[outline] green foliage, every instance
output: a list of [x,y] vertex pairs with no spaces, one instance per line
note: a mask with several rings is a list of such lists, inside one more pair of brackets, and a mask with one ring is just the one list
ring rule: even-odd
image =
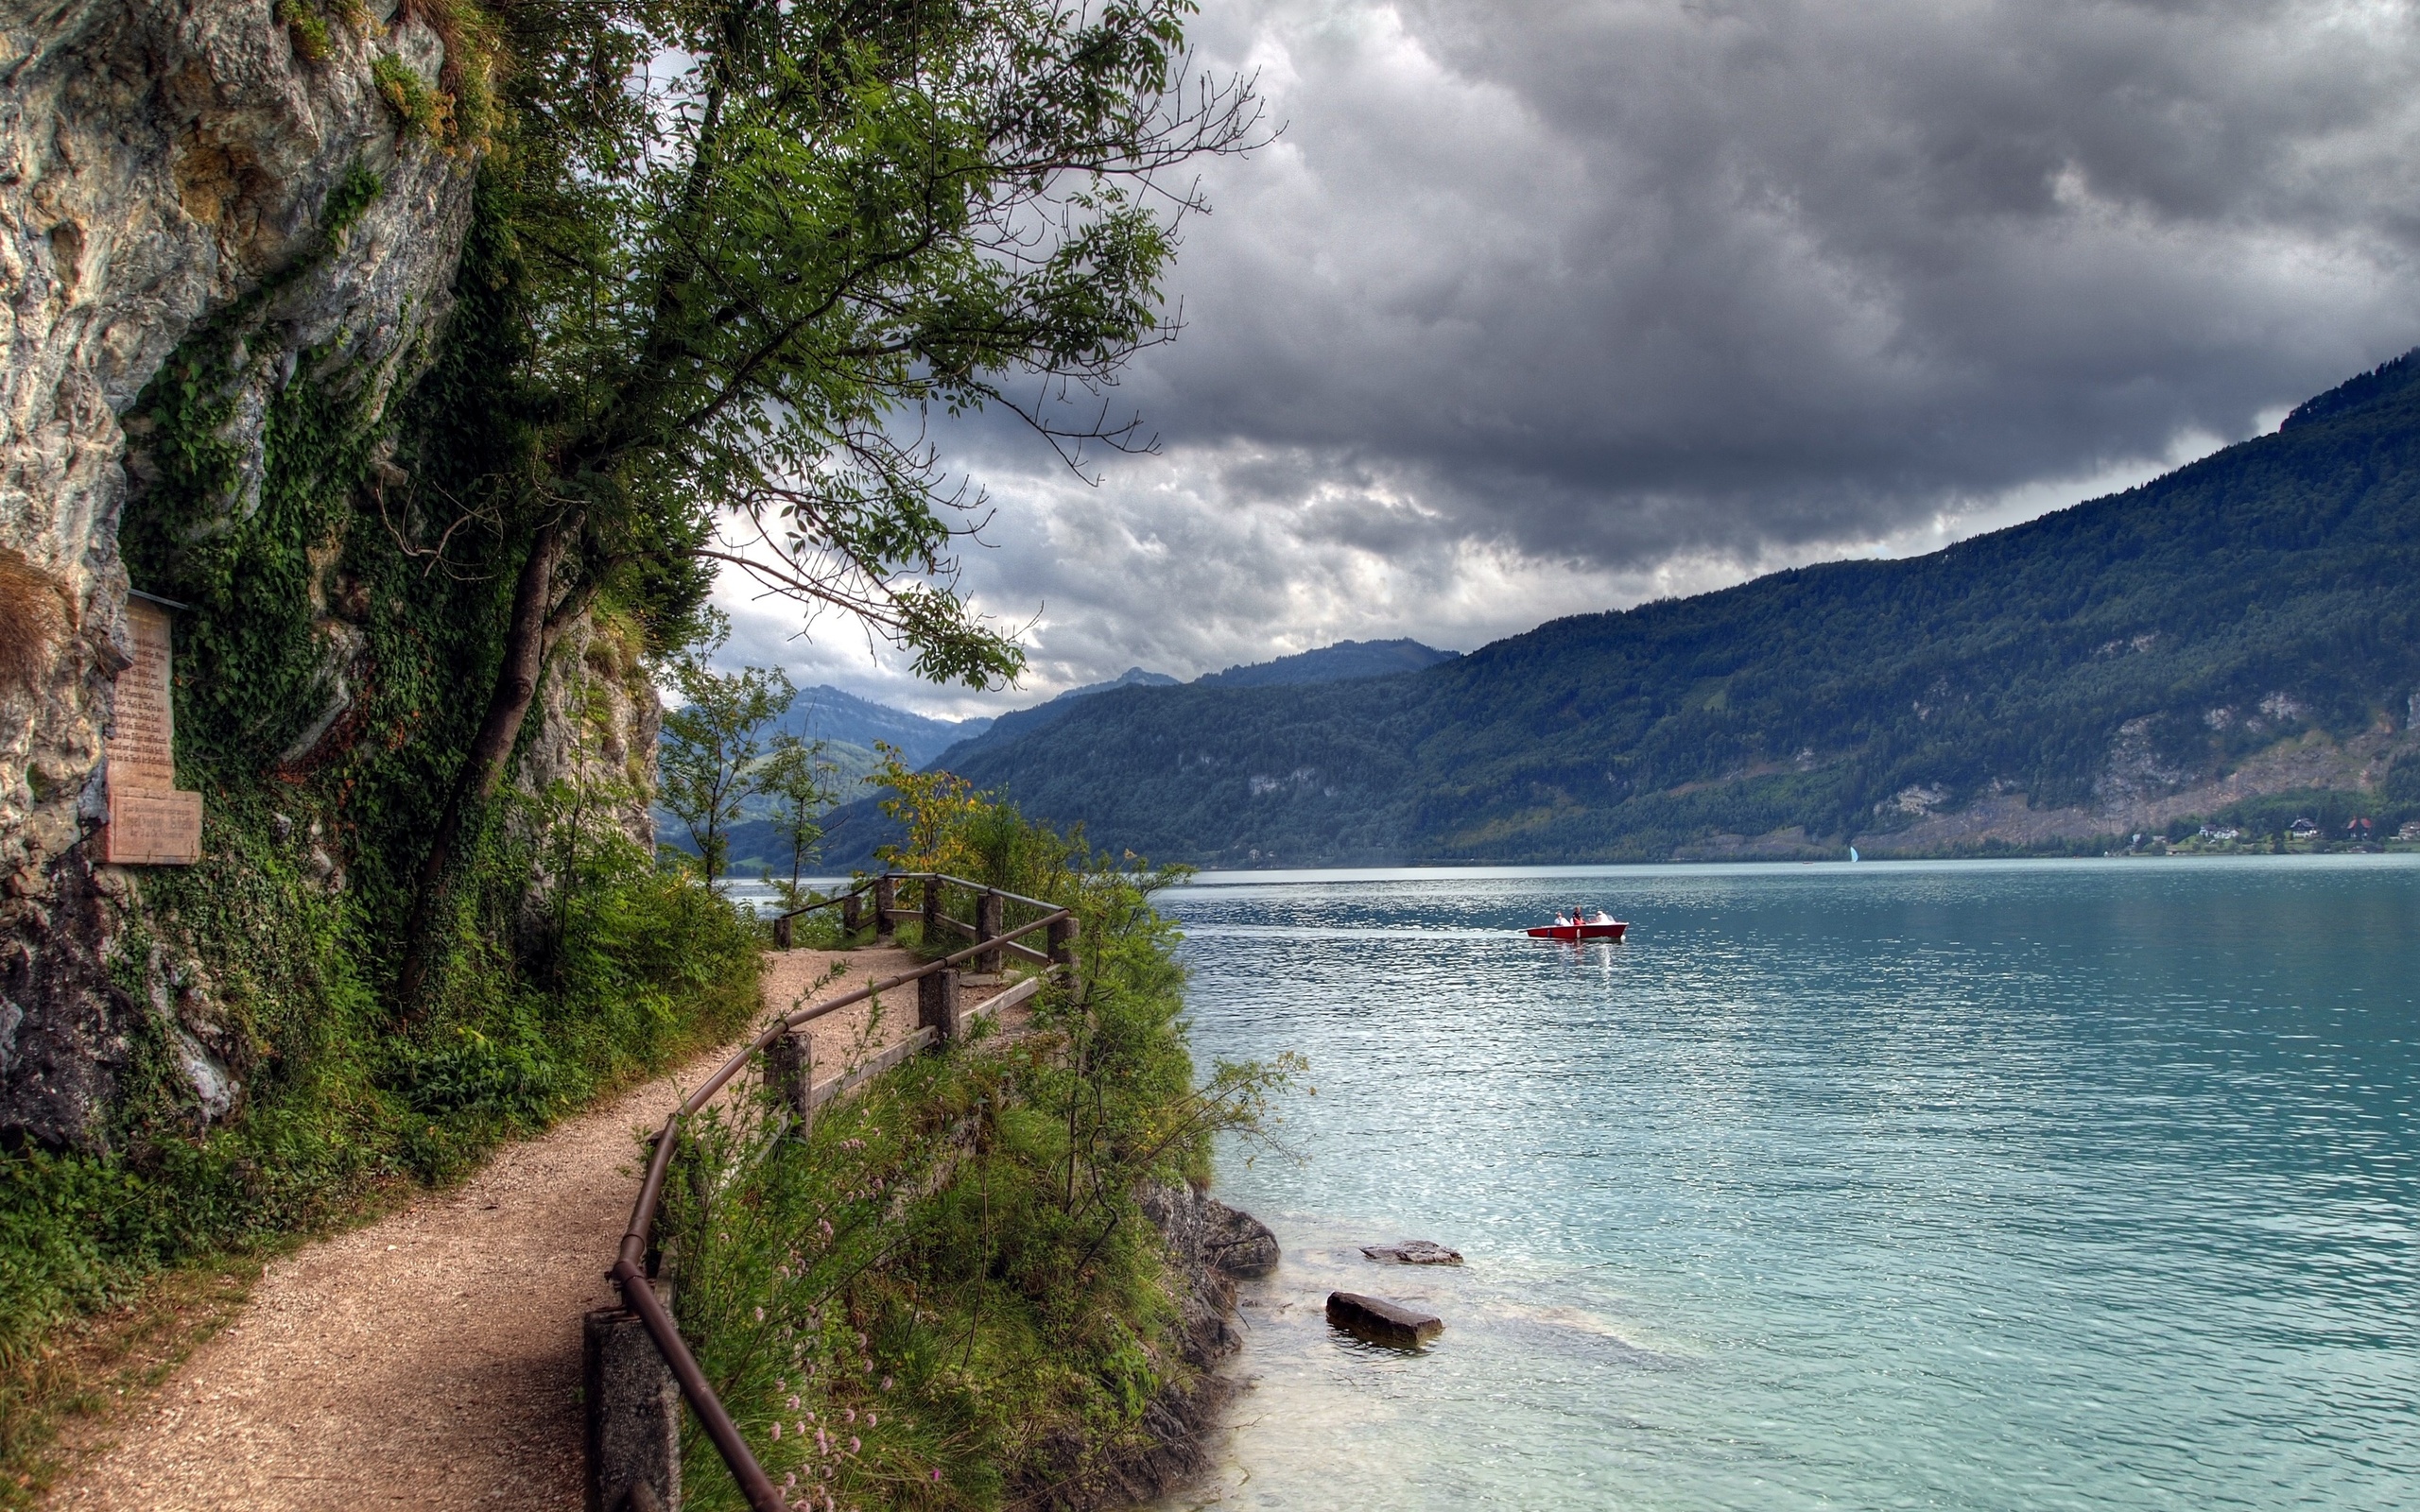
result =
[[[592,634],[578,665],[555,664],[571,728],[551,730],[585,756],[570,778],[508,796],[476,829],[448,913],[435,990],[420,1018],[401,1022],[389,994],[415,861],[477,716],[459,690],[494,672],[514,556],[493,532],[456,531],[440,569],[413,532],[422,502],[402,484],[470,491],[519,421],[520,394],[490,358],[514,342],[510,245],[483,215],[466,248],[453,316],[424,379],[395,396],[423,355],[409,348],[375,361],[350,333],[277,366],[292,292],[318,270],[379,192],[376,179],[356,169],[330,191],[316,245],[188,338],[162,368],[130,417],[138,488],[119,535],[132,582],[192,606],[176,622],[178,777],[206,800],[201,864],[144,870],[111,949],[129,1052],[103,1156],[13,1149],[0,1160],[0,1454],[22,1463],[42,1425],[25,1407],[26,1365],[65,1319],[129,1297],[147,1275],[337,1221],[403,1184],[451,1178],[489,1149],[737,1028],[755,1008],[756,929],[691,875],[665,871],[619,829],[639,775],[603,770],[601,727],[610,695],[643,693],[648,636],[686,624],[696,606],[614,590],[588,601]],[[264,447],[252,459],[230,437],[247,395],[266,395]],[[206,1120],[199,1091],[215,1062],[232,1082],[232,1108]]]
[[[2137,489],[1910,560],[1842,562],[1777,574],[1730,591],[1556,622],[1420,673],[1307,688],[1131,688],[1098,694],[1012,740],[988,739],[955,763],[966,778],[1121,846],[1213,864],[1660,859],[1712,833],[1756,835],[1794,826],[1833,848],[1914,822],[1894,798],[1911,786],[1941,788],[1951,810],[1996,793],[2022,792],[2036,808],[2093,803],[2123,726],[2159,770],[2207,779],[2282,739],[2408,729],[2420,654],[2420,355],[2316,400],[2285,427]],[[842,858],[865,854],[879,834],[862,811],[837,816],[826,848]]]
[[1022,654],[959,597],[951,552],[972,515],[919,433],[921,416],[1009,404],[1068,450],[1104,435],[1080,404],[1042,412],[1022,395],[1098,388],[1139,346],[1159,338],[1159,281],[1174,245],[1167,217],[1195,201],[1165,175],[1196,155],[1237,147],[1252,124],[1248,91],[1188,93],[1179,73],[1185,0],[1071,10],[1038,0],[910,0],[894,6],[717,0],[702,5],[508,8],[497,20],[515,60],[502,99],[510,150],[495,169],[506,217],[527,258],[528,330],[517,376],[546,401],[498,516],[518,531],[571,526],[570,590],[617,575],[680,572],[722,559],[812,614],[836,608],[910,651],[920,676],[986,684],[1014,675]]
[[685,824],[705,878],[717,878],[727,869],[726,833],[759,781],[753,770],[764,752],[763,730],[787,707],[794,691],[780,669],[748,668],[737,674],[717,674],[705,661],[711,645],[674,662],[674,678],[683,704],[665,717],[661,748],[660,802]]
[[[2394,762],[2380,785],[2380,796],[2389,802],[2408,808],[2420,808],[2420,751],[2403,755]],[[2420,816],[2420,813],[2401,814],[2397,820]]]
[[448,95],[429,86],[397,54],[386,53],[372,60],[372,74],[373,84],[405,130],[435,141],[450,136],[453,127],[453,99]]
[[191,1033],[158,1011],[135,1017],[127,1088],[102,1158],[21,1147],[0,1158],[0,1451],[20,1457],[41,1429],[15,1399],[53,1327],[78,1314],[127,1300],[150,1274],[337,1222],[403,1183],[453,1178],[500,1140],[531,1133],[597,1094],[735,1030],[753,1010],[754,931],[693,880],[655,872],[626,840],[617,862],[595,867],[581,888],[566,984],[551,992],[498,952],[475,972],[457,968],[447,1013],[415,1033],[396,1035],[361,968],[364,920],[356,895],[332,892],[318,868],[326,837],[297,822],[283,840],[263,799],[212,810],[199,866],[147,877],[143,908],[117,944],[119,982],[135,1003],[201,998],[207,1042],[238,1084],[233,1115],[205,1127],[179,1042]]
[[325,61],[333,49],[334,38],[327,20],[310,0],[279,0],[276,11],[278,20],[286,26],[296,54],[306,61],[316,63]]
[[756,792],[769,800],[769,824],[788,862],[787,878],[777,877],[768,868],[764,877],[776,887],[786,909],[795,909],[809,901],[801,889],[801,876],[806,863],[816,855],[822,832],[821,816],[835,803],[838,788],[837,765],[825,757],[823,742],[807,742],[785,731],[773,737],[772,749],[752,780]]
[[[1198,1081],[1184,1040],[1176,933],[1149,902],[1167,873],[1130,872],[989,804],[974,818],[1013,858],[1011,870],[973,879],[1000,885],[1051,879],[1041,896],[1075,905],[1082,920],[1080,994],[1046,990],[1029,1032],[921,1059],[879,1078],[861,1096],[821,1110],[804,1138],[765,1104],[706,1116],[687,1133],[666,1219],[683,1327],[739,1426],[774,1479],[849,1505],[954,1509],[1048,1502],[1048,1490],[1151,1443],[1145,1410],[1163,1390],[1188,1383],[1176,1280],[1135,1195],[1144,1185],[1207,1177],[1210,1138],[1221,1130],[1255,1131],[1296,1066],[1221,1065]],[[685,1494],[701,1509],[744,1505],[711,1448],[693,1432],[684,1443]]]

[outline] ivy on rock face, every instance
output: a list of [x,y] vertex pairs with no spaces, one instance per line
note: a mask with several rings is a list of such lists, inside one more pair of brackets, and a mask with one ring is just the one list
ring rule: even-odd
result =
[[437,929],[429,1003],[415,1022],[399,1025],[391,993],[414,867],[478,713],[460,691],[494,672],[516,548],[493,529],[456,529],[440,571],[419,541],[417,486],[461,491],[514,452],[519,398],[496,355],[527,338],[509,313],[510,239],[486,201],[463,252],[457,300],[433,346],[369,350],[344,334],[297,351],[298,311],[382,187],[358,167],[330,187],[315,246],[190,335],[144,390],[128,424],[135,486],[118,540],[133,585],[179,601],[175,693],[179,781],[206,799],[201,863],[145,870],[128,892],[110,950],[127,1038],[100,1156],[21,1148],[0,1153],[0,1505],[20,1504],[43,1432],[38,1400],[47,1332],[78,1314],[127,1300],[152,1273],[344,1217],[400,1181],[450,1179],[484,1152],[735,1028],[755,1008],[756,930],[685,873],[665,870],[617,822],[642,786],[605,759],[615,709],[650,695],[642,658],[678,633],[703,587],[644,577],[588,602],[576,656],[556,659],[562,718],[544,733],[574,758],[569,777],[515,795],[473,838]]

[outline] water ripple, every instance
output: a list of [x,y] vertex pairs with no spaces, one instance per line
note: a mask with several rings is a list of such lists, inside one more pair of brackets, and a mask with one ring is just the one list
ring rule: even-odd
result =
[[[1319,1094],[1293,1101],[1281,1135],[1308,1160],[1225,1158],[1225,1194],[1270,1218],[1288,1246],[1286,1269],[1250,1296],[1249,1392],[1222,1480],[1182,1504],[1322,1509],[1369,1495],[1399,1506],[2382,1508],[2420,1504],[2420,1260],[2413,1012],[2420,975],[2420,867],[2394,857],[2188,863],[2048,863],[1219,876],[1167,895],[1188,932],[1197,1041],[1205,1055],[1308,1054]],[[1327,1331],[1318,1302],[1337,1285],[1427,1299],[1449,1331],[1419,1356],[1376,1355]],[[1633,920],[1626,941],[1569,948],[1511,933],[1574,901]],[[1358,1244],[1417,1235],[1450,1242],[1470,1257],[1462,1270],[1412,1272],[1363,1261]]]

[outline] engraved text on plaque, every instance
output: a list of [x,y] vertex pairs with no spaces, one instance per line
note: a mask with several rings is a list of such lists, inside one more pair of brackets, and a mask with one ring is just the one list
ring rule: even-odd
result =
[[174,784],[170,614],[163,606],[136,597],[128,602],[128,618],[133,650],[133,663],[116,678],[114,727],[108,743],[108,819],[100,837],[102,861],[117,864],[150,865],[191,864],[199,858],[201,800],[199,793],[176,791]]

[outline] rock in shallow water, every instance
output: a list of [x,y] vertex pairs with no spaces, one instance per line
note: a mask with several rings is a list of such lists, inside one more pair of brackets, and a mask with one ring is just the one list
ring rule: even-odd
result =
[[1326,1299],[1326,1315],[1330,1324],[1369,1341],[1397,1348],[1413,1349],[1443,1332],[1443,1319],[1383,1298],[1345,1292],[1334,1292]]
[[1464,1262],[1461,1253],[1429,1240],[1408,1240],[1392,1246],[1363,1246],[1362,1253],[1370,1259],[1408,1264],[1442,1264],[1460,1265]]

